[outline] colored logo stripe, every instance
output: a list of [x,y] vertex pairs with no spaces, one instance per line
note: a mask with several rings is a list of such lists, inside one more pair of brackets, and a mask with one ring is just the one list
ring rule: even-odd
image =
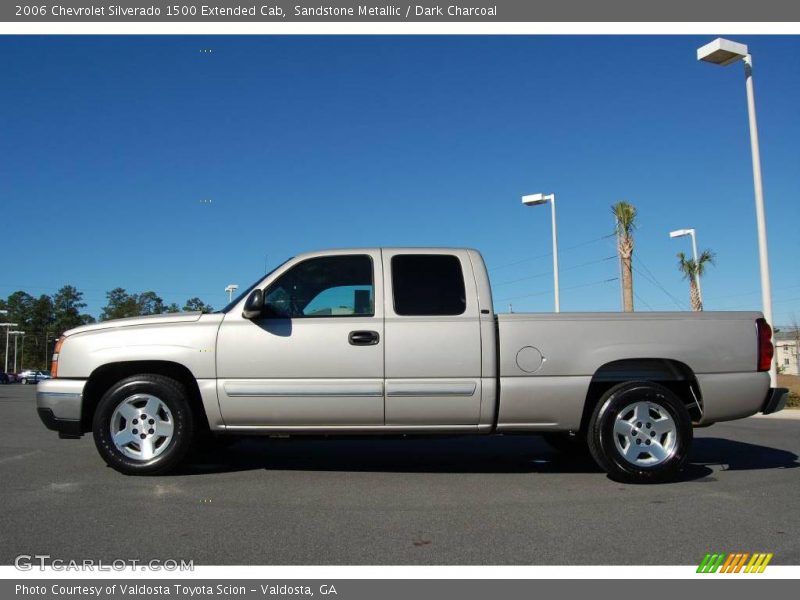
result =
[[748,573],[763,573],[773,557],[773,553],[753,553],[752,555],[748,553],[706,553],[696,572],[701,573],[737,573],[741,572]]
[[707,553],[696,571],[699,573],[713,573],[717,570],[726,556],[725,554],[713,554]]

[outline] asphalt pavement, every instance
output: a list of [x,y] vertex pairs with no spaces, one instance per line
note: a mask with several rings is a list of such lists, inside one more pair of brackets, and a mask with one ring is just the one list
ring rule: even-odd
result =
[[484,565],[621,564],[674,565],[698,564],[706,552],[774,552],[773,564],[800,564],[800,422],[798,410],[767,418],[752,418],[697,430],[689,466],[680,482],[658,485],[627,485],[614,482],[587,460],[565,459],[536,436],[477,436],[427,439],[246,439],[215,453],[196,457],[177,474],[155,477],[126,477],[105,466],[95,450],[91,435],[78,440],[61,440],[39,422],[34,405],[34,386],[0,385],[0,564],[11,564],[18,554],[45,554],[64,560],[166,559],[193,560],[195,564],[480,564]]

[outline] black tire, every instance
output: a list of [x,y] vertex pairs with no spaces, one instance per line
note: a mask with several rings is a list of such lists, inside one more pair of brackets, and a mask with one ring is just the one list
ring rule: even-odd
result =
[[[691,446],[693,434],[691,418],[683,402],[668,389],[656,383],[645,381],[634,381],[617,385],[608,390],[600,399],[591,417],[587,438],[590,452],[597,463],[612,479],[629,483],[658,483],[674,480],[686,463]],[[639,421],[637,413],[627,410],[638,402],[647,402],[648,414]],[[630,426],[630,432],[625,434],[615,433],[615,426],[619,423],[620,430]],[[669,428],[672,433],[662,433],[662,428]],[[629,460],[623,453],[630,448]],[[650,448],[660,454],[650,454]],[[632,419],[624,419],[631,414]],[[662,420],[665,425],[658,425]]]
[[574,434],[570,432],[551,432],[542,434],[543,439],[552,447],[567,456],[578,458],[588,457],[590,454],[586,437],[579,432]]
[[[93,433],[96,447],[101,456],[107,464],[119,472],[130,475],[147,475],[164,474],[177,466],[185,457],[191,446],[194,433],[194,416],[190,407],[185,387],[177,381],[161,375],[147,374],[139,374],[124,379],[112,386],[102,397],[95,412],[93,420]],[[147,459],[138,459],[125,454],[117,446],[112,439],[112,418],[117,408],[135,396],[144,394],[155,397],[165,405],[169,411],[172,428],[171,438],[167,439],[165,448],[157,447],[157,456]],[[132,446],[124,448],[127,452]]]

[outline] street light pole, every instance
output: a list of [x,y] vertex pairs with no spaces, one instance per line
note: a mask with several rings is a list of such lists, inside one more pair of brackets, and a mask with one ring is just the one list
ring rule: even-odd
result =
[[[766,224],[758,134],[755,105],[752,69],[752,56],[748,53],[744,58],[748,112],[751,143],[751,151],[754,185],[758,234],[760,272],[761,276],[762,310],[768,323],[775,327],[773,319]],[[770,371],[770,377],[773,388],[777,385],[777,375],[776,360],[774,357]]]
[[44,367],[46,370],[48,363],[47,358],[48,354],[48,350],[49,334],[51,332],[45,331],[44,352]]
[[554,293],[555,313],[560,312],[560,300],[559,277],[557,234],[556,213],[555,200],[555,194],[544,195],[540,193],[538,194],[527,195],[522,197],[522,203],[528,206],[533,206],[543,204],[550,202],[551,206],[552,247],[554,279]]
[[[697,50],[697,59],[703,61],[725,66],[742,60],[744,64],[752,163],[756,209],[762,301],[762,311],[768,323],[774,328],[769,267],[765,209],[764,204],[760,155],[754,93],[753,74],[753,61],[746,45],[720,38],[713,41]],[[774,356],[769,373],[772,388],[777,386],[777,375],[776,360]]]
[[226,286],[225,290],[229,295],[229,304],[232,300],[232,294],[236,291],[238,290],[239,286],[236,284],[228,284],[230,285]]
[[551,211],[552,233],[553,257],[554,283],[554,292],[555,312],[560,313],[560,295],[559,276],[558,253],[557,237],[556,214],[555,194],[550,194]]
[[6,333],[5,356],[5,361],[4,372],[8,372],[8,360],[9,338],[9,334],[11,327],[15,327],[19,325],[16,323],[1,323],[0,327],[6,327]]
[[14,372],[17,373],[17,340],[20,335],[24,336],[24,332],[15,330],[8,333],[14,336],[15,343],[14,344]]

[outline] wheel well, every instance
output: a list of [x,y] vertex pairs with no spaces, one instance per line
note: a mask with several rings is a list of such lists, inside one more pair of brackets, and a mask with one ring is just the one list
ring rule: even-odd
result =
[[209,428],[198,385],[194,376],[188,368],[181,364],[168,361],[127,361],[107,364],[99,367],[91,374],[84,388],[81,421],[82,431],[87,432],[91,431],[93,417],[98,403],[107,390],[117,382],[127,377],[138,374],[156,374],[169,377],[183,384],[187,390],[189,403],[200,427]]
[[684,402],[693,422],[698,422],[702,418],[703,405],[701,392],[696,377],[689,366],[673,359],[624,359],[607,363],[594,373],[588,389],[581,421],[581,430],[585,431],[594,410],[599,400],[607,390],[616,385],[629,381],[649,381],[657,383],[669,389]]

